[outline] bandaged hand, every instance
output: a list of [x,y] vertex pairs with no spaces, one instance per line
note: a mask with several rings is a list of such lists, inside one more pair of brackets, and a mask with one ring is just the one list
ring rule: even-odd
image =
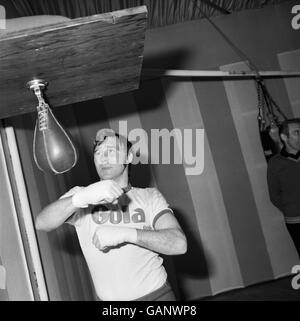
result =
[[83,188],[77,192],[72,196],[72,204],[76,207],[81,208],[88,207],[89,204],[96,205],[102,203],[111,203],[115,201],[119,197],[123,194],[123,190],[121,188],[117,183],[112,180],[104,180],[92,184],[88,186]]
[[92,241],[92,242],[95,246],[97,248],[102,251],[109,247],[117,246],[118,245],[127,242],[132,243],[136,243],[137,241],[137,230],[134,228],[121,227],[109,226],[101,226],[96,229],[96,230],[93,236]]

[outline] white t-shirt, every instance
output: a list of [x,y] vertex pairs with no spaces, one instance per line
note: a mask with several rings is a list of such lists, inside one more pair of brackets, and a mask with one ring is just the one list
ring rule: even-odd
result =
[[[92,238],[96,229],[100,224],[121,227],[133,227],[139,229],[145,229],[154,230],[154,226],[157,219],[163,214],[172,212],[162,194],[155,188],[136,188],[132,187],[130,191],[124,194],[117,205],[109,204],[105,205],[90,206],[75,213],[69,221],[75,226],[81,247],[89,268],[98,297],[102,300],[133,300],[141,297],[157,289],[163,285],[168,277],[165,269],[162,264],[163,260],[158,253],[133,244],[125,244],[105,252],[98,250],[92,243]],[[78,187],[77,186],[61,197],[66,197],[75,193]]]

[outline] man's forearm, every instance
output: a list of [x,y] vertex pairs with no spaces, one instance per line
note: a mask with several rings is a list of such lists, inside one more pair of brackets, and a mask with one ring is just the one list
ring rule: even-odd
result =
[[183,232],[178,229],[170,228],[171,229],[151,230],[147,230],[137,229],[137,240],[136,244],[156,252],[167,255],[175,255],[184,254],[187,250],[187,243],[186,238]]
[[35,226],[37,230],[50,231],[58,227],[64,223],[77,209],[72,203],[72,197],[65,197],[67,198],[60,199],[49,205],[44,208],[36,218],[35,222]]

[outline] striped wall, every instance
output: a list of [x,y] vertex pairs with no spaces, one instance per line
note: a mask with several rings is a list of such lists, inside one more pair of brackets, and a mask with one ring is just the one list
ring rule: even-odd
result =
[[[179,298],[190,300],[212,295],[228,290],[238,288],[288,275],[294,265],[299,264],[296,252],[285,227],[282,215],[269,201],[266,183],[266,164],[259,138],[256,118],[257,106],[255,87],[252,81],[191,80],[177,81],[159,79],[141,82],[140,89],[132,92],[55,109],[54,113],[62,124],[67,127],[78,144],[80,151],[79,163],[69,172],[58,176],[44,174],[38,170],[33,161],[32,152],[33,131],[36,114],[24,115],[13,119],[32,212],[34,218],[44,206],[75,185],[85,186],[97,180],[91,153],[92,142],[98,129],[105,127],[119,128],[119,121],[127,121],[128,132],[142,127],[145,139],[151,137],[151,129],[179,129],[204,130],[204,152],[204,166],[198,175],[187,175],[192,166],[187,162],[180,164],[139,164],[134,166],[131,175],[132,184],[136,186],[157,186],[171,205],[188,238],[188,251],[185,255],[165,258],[171,281]],[[206,21],[176,25],[152,30],[146,36],[144,67],[161,68],[234,70],[246,67]],[[254,12],[243,12],[230,20],[225,17],[217,19],[219,27],[258,64],[268,70],[285,69],[299,69],[299,37],[290,28],[290,4],[296,1],[289,1],[283,5]],[[41,256],[49,294],[50,300],[93,300],[95,296],[87,268],[72,227],[64,226],[50,233],[37,232]],[[284,109],[288,116],[299,116],[299,79],[273,79],[266,82],[274,98]],[[180,136],[176,135],[171,145],[177,154],[173,159],[183,154]],[[151,142],[148,141],[148,149],[143,159],[152,159]],[[196,140],[192,139],[187,143],[196,150]],[[278,37],[268,37],[274,32]]]

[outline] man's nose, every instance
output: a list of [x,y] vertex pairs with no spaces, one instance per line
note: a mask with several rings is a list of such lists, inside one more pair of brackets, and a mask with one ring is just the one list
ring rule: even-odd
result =
[[103,163],[107,163],[109,159],[108,154],[108,152],[104,152],[101,157],[101,162]]
[[109,162],[107,157],[102,157],[101,160],[101,164],[105,164],[104,165],[108,164],[108,162]]
[[107,158],[109,154],[108,151],[109,150],[105,150],[103,153],[103,157]]

